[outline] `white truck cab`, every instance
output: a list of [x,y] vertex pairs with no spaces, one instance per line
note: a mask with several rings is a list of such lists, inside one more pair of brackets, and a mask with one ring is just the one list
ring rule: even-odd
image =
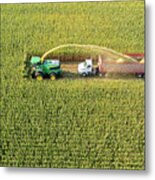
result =
[[87,76],[91,74],[93,74],[93,66],[92,59],[86,59],[85,62],[80,63],[78,66],[78,73],[83,76]]

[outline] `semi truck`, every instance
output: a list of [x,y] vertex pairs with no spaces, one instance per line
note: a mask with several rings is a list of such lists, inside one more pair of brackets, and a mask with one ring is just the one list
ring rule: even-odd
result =
[[101,58],[99,57],[98,61],[97,66],[94,66],[93,63],[92,59],[87,59],[83,62],[78,65],[78,73],[84,77],[92,75],[104,75],[108,73],[119,74],[132,74],[140,78],[144,77],[145,76],[144,67],[144,57],[141,61],[137,61],[125,62],[120,60],[122,59],[118,59],[118,61],[114,62],[109,62],[105,61]]

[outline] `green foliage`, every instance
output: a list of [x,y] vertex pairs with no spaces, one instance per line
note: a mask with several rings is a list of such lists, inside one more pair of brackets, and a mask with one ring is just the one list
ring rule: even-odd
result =
[[[93,44],[101,46],[105,46],[109,48],[114,49],[119,52],[144,52],[144,2],[132,2],[104,2],[62,3],[31,4],[1,5],[1,18],[2,24],[1,29],[3,50],[6,53],[16,54],[18,50],[20,53],[25,51],[34,54],[42,54],[51,48],[63,44],[71,43],[86,44]],[[72,53],[74,52],[68,49],[61,53]]]
[[143,21],[144,15],[143,2],[102,2],[96,3],[65,3],[31,4],[1,5],[1,62],[0,66],[1,76],[1,98],[0,105],[1,131],[0,166],[6,166],[29,167],[53,167],[84,168],[127,169],[144,169],[144,84],[143,80],[107,80],[102,78],[82,79],[71,80],[66,78],[53,82],[47,80],[40,82],[33,80],[23,79],[22,74],[25,53],[36,54],[42,54],[47,50],[58,45],[67,43],[94,44],[109,47],[121,52],[143,52],[143,38],[144,34]]
[[143,97],[144,85],[142,80],[117,80],[89,79],[87,80],[59,80],[54,82],[48,81],[39,82],[34,80],[30,81],[21,82],[16,85],[11,81],[9,85],[3,82],[1,109],[1,126],[2,130],[1,134],[2,154],[2,158],[1,165],[6,166],[19,166],[42,167],[95,168],[130,169],[144,169],[144,101]]

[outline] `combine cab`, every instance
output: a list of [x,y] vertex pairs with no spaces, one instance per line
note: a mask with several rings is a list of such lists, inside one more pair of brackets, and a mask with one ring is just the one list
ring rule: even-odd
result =
[[33,56],[30,61],[30,65],[32,78],[34,78],[38,80],[42,80],[44,78],[50,78],[50,80],[54,80],[62,74],[62,71],[60,67],[60,62],[59,60],[55,60],[47,59],[42,62],[41,61],[40,57],[36,56]]

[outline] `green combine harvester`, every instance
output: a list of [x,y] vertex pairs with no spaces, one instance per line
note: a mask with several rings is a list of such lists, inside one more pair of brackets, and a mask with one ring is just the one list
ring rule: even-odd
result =
[[43,80],[45,78],[50,78],[50,80],[54,81],[57,77],[61,76],[62,72],[61,68],[60,67],[60,62],[59,60],[47,59],[42,61],[42,59],[38,56],[32,56],[30,62],[30,67],[31,71],[30,73],[33,79],[34,78],[38,80]]

